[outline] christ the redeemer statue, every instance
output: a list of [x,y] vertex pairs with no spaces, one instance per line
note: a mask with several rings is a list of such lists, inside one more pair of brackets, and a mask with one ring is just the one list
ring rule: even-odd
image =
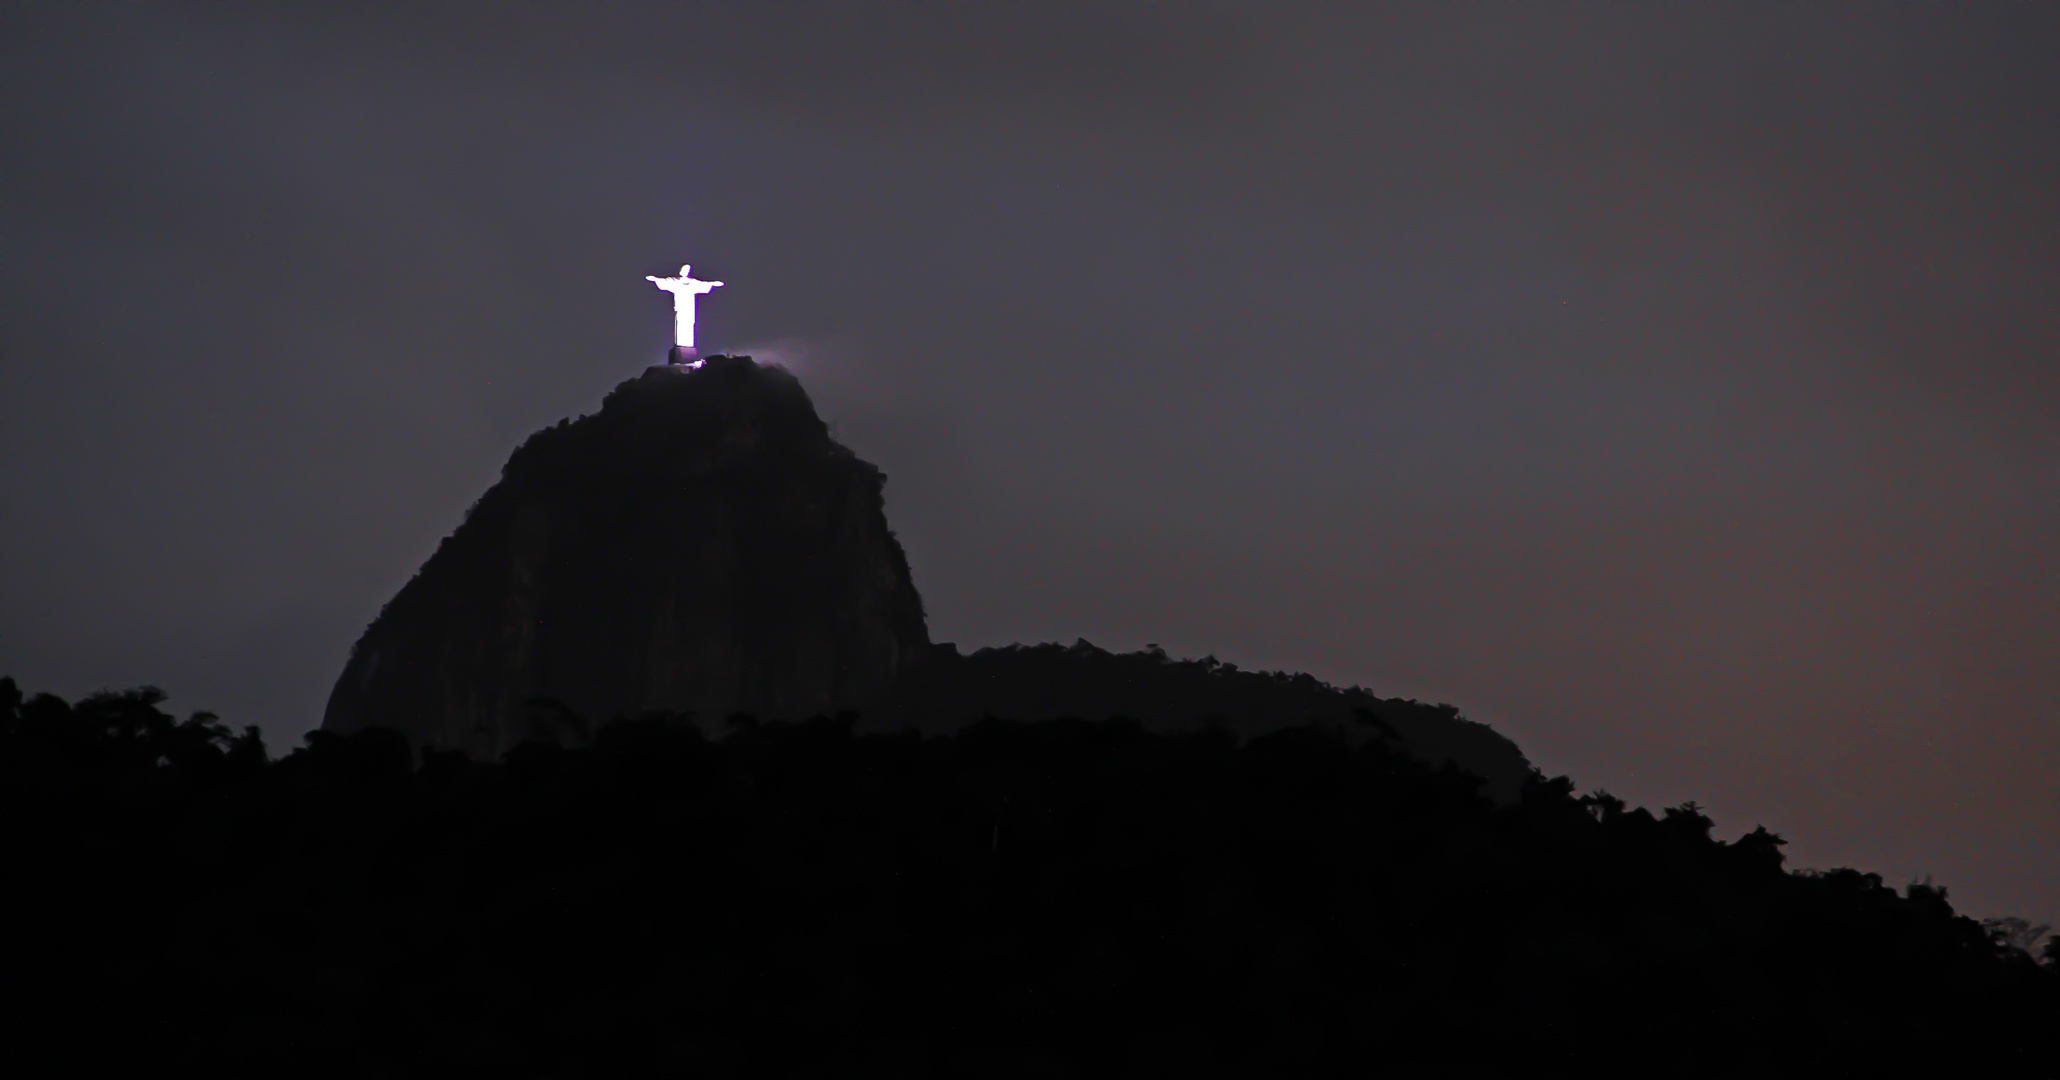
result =
[[676,331],[676,355],[683,354],[690,359],[697,358],[694,345],[695,307],[696,297],[724,284],[719,281],[699,281],[690,276],[691,265],[682,265],[678,277],[646,277],[658,287],[674,295]]

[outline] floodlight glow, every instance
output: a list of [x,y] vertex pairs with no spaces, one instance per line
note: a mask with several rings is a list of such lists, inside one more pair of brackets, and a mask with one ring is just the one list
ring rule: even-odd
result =
[[718,281],[699,281],[690,276],[690,265],[681,265],[679,276],[662,278],[654,276],[646,277],[659,288],[674,295],[676,330],[676,345],[690,349],[694,346],[695,300],[697,295],[707,293],[725,283]]

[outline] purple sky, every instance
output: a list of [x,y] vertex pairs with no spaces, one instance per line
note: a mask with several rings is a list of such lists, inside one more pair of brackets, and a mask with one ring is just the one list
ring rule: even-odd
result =
[[701,343],[788,362],[846,440],[890,474],[889,503],[940,638],[967,646],[1054,639],[1205,654],[1453,704],[1511,734],[1542,767],[1652,806],[1696,799],[1732,834],[1762,822],[1791,838],[1791,864],[1935,875],[1971,913],[2060,920],[2060,7],[2032,4],[1418,5],[919,5],[370,5],[8,5],[0,18],[0,671],[66,695],[149,682],[289,747],[314,723],[349,644],[536,427],[585,410],[669,345],[670,300],[642,279],[686,262],[729,285],[701,303]]

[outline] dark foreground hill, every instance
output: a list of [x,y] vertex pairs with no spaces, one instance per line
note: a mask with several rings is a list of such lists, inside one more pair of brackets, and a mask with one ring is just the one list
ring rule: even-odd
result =
[[1777,838],[1759,830],[1725,843],[1691,804],[1655,815],[1542,778],[1501,808],[1456,770],[1431,771],[1372,737],[1354,745],[1327,728],[1291,728],[1242,743],[1217,729],[1170,735],[1114,722],[977,723],[950,736],[854,735],[848,721],[740,726],[719,743],[664,717],[603,727],[586,749],[523,745],[495,765],[432,750],[419,764],[395,732],[318,733],[279,762],[204,716],[176,723],[150,693],[28,702],[0,679],[0,856],[10,873],[8,1060],[56,1063],[36,1075],[1186,1077],[1401,1076],[1684,1077],[2053,1076],[2060,978],[1953,912],[1941,887],[1888,888],[1868,873],[1784,873]]

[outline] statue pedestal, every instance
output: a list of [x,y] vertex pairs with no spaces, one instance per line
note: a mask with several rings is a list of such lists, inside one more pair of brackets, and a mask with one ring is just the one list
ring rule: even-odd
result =
[[690,366],[698,365],[700,358],[698,351],[695,347],[675,345],[670,351],[668,361],[669,365]]

